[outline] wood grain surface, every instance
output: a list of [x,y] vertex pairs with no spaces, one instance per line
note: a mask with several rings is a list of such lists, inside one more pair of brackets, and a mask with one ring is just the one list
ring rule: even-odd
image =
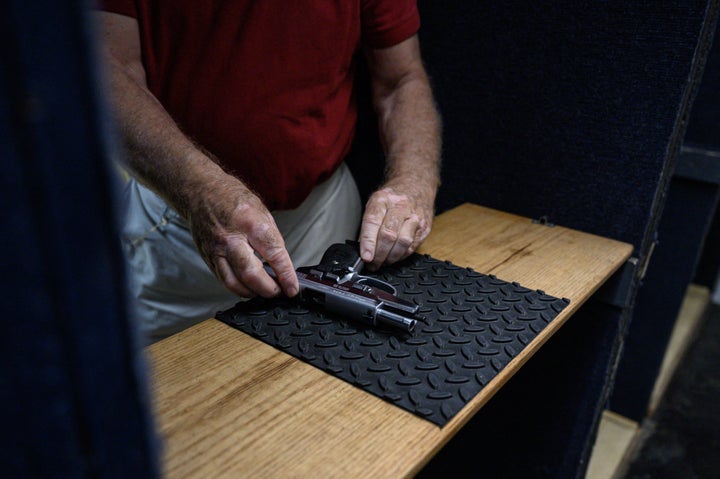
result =
[[466,203],[437,217],[431,234],[419,252],[535,289],[571,300],[570,304],[460,412],[442,428],[397,407],[216,320],[211,319],[146,348],[151,366],[152,389],[158,432],[163,443],[163,465],[166,478],[391,478],[412,477],[503,385],[574,312],[622,265],[632,252],[631,245],[557,226],[536,225],[529,219]]

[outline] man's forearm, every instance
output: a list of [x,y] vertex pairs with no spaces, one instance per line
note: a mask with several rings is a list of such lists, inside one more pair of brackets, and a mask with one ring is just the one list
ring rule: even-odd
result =
[[396,262],[410,254],[423,242],[429,233],[433,222],[435,199],[440,182],[441,122],[421,59],[417,34],[389,48],[368,50],[367,55],[372,77],[374,106],[379,118],[379,128],[386,158],[386,174],[383,186],[371,195],[366,205],[360,232],[361,255],[372,271],[383,264]]
[[125,158],[128,167],[139,180],[159,194],[182,215],[187,217],[189,198],[196,197],[197,189],[205,187],[208,182],[223,181],[227,176],[217,164],[184,134],[159,102],[138,79],[129,68],[113,58],[108,58],[106,68],[110,101],[125,150]]
[[434,202],[436,192],[440,182],[441,140],[441,117],[435,104],[430,83],[422,61],[418,39],[416,35],[388,49],[368,50],[367,56],[373,78],[373,103],[378,116],[380,134],[386,157],[386,185],[392,185],[402,182],[402,189],[419,193],[425,202]]
[[[161,196],[186,219],[198,250],[210,269],[230,291],[245,297],[260,295],[266,297],[277,295],[282,290],[289,296],[297,295],[298,285],[293,265],[274,219],[261,200],[238,179],[224,172],[218,163],[185,135],[161,104],[148,89],[143,65],[138,21],[134,18],[109,12],[97,12],[96,18],[104,39],[101,50],[105,65],[108,95],[125,148],[128,168],[144,183]],[[276,274],[277,282],[265,272],[261,259],[266,261]]]
[[424,190],[433,192],[432,198],[427,199],[434,201],[434,194],[440,183],[441,131],[441,119],[434,102],[429,82],[424,72],[416,71],[402,78],[393,89],[381,88],[376,95],[376,107],[379,117],[381,137],[385,151],[387,164],[386,182],[391,184],[395,181],[411,182]]

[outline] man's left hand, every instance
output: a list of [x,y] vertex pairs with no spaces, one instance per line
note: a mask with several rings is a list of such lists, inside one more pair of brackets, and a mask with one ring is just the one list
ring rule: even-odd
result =
[[397,182],[390,182],[374,193],[367,202],[362,222],[360,236],[360,249],[362,258],[369,270],[374,271],[384,264],[394,263],[405,258],[415,251],[428,236],[433,222],[435,192],[434,188],[424,188],[416,184]]

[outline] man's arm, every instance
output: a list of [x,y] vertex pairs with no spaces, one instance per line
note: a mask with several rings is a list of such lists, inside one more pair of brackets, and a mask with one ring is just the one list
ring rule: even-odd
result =
[[274,296],[280,293],[279,285],[265,271],[255,252],[259,253],[273,269],[285,294],[292,296],[298,292],[298,282],[292,263],[273,218],[260,199],[236,178],[225,173],[210,155],[186,136],[147,87],[142,60],[137,20],[126,16],[98,11],[97,17],[102,44],[101,49],[110,102],[124,143],[128,167],[141,182],[156,192],[187,220],[199,251],[210,268],[229,290],[241,296]]
[[372,78],[373,101],[379,120],[380,134],[387,162],[384,185],[371,196],[366,206],[360,233],[361,255],[372,270],[384,264],[398,261],[413,253],[429,234],[433,222],[435,197],[440,183],[441,119],[434,102],[430,84],[422,62],[418,39],[416,35],[396,45],[383,49],[368,49],[366,53]]

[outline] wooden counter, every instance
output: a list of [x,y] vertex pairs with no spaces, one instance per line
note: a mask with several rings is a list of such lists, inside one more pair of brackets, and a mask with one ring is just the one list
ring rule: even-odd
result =
[[466,203],[437,217],[433,231],[419,252],[535,289],[541,289],[553,296],[568,298],[572,302],[460,412],[442,428],[347,383],[216,320],[211,319],[149,347],[158,427],[164,442],[164,470],[167,478],[385,478],[412,477],[493,395],[572,314],[627,260],[632,252],[631,245],[561,227],[536,224],[529,219]]

